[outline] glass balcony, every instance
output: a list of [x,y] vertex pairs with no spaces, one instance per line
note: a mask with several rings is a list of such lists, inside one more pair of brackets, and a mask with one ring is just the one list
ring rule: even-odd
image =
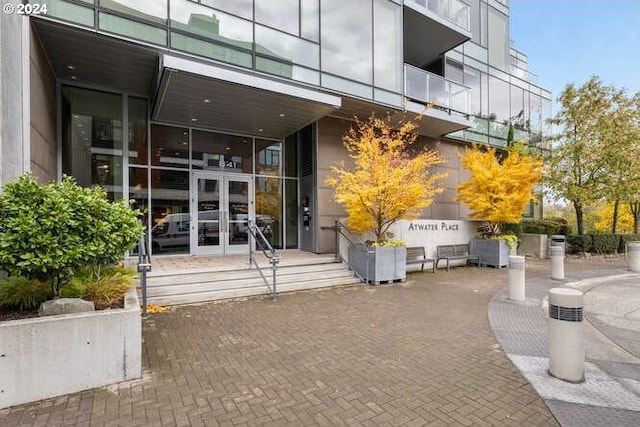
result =
[[456,83],[408,64],[404,64],[405,76],[405,98],[426,104],[432,102],[437,106],[466,115],[469,111],[470,99],[470,89],[465,86]]
[[470,31],[470,6],[459,0],[405,0],[405,4],[411,5],[415,10],[426,9],[441,18],[467,31]]

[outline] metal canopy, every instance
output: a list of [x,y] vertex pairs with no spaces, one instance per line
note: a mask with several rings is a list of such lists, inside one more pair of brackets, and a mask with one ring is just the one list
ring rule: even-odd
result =
[[42,19],[31,19],[35,31],[58,79],[67,82],[139,95],[147,96],[152,92],[160,54],[155,50],[90,31],[53,23]]
[[213,65],[205,64],[166,54],[162,61],[163,70],[153,115],[154,120],[180,125],[184,125],[279,139],[329,114],[342,105],[340,97],[262,76]]

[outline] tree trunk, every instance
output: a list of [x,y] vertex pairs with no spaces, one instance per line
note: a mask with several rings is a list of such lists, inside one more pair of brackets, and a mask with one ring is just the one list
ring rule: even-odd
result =
[[636,201],[638,202],[630,202],[629,204],[634,220],[634,234],[638,234],[639,233],[640,211],[640,201]]
[[582,203],[573,201],[573,203],[576,215],[577,225],[577,233],[578,235],[582,235],[584,234],[584,230],[583,215],[584,215]]
[[619,212],[619,208],[620,200],[616,199],[614,203],[614,207],[612,219],[612,226],[611,233],[616,235]]

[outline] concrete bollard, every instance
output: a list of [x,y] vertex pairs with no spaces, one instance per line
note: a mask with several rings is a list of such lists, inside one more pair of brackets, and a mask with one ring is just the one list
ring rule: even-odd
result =
[[564,273],[564,252],[562,246],[550,246],[551,268],[551,279],[559,280],[563,280],[565,278]]
[[509,300],[523,302],[526,300],[525,283],[525,257],[512,255],[513,256],[509,256],[508,276],[509,296]]
[[640,241],[631,241],[626,243],[626,255],[628,267],[630,271],[635,272],[640,272]]
[[583,315],[583,293],[577,289],[565,288],[553,288],[548,291],[549,311],[549,373],[556,378],[571,382],[584,382],[585,363]]

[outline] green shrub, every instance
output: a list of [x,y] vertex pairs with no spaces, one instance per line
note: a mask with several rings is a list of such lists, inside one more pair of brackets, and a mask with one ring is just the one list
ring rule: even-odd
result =
[[104,309],[120,303],[123,299],[124,295],[131,287],[134,281],[136,274],[135,270],[118,267],[106,267],[93,269],[87,268],[80,270],[70,282],[68,288],[72,289],[76,289],[80,291],[80,297],[88,301],[92,301],[97,309]]
[[516,236],[519,241],[523,232],[523,225],[521,221],[520,223],[510,224],[502,224],[501,227],[501,233],[504,235],[512,235]]
[[22,277],[12,277],[0,281],[0,307],[10,308],[20,310],[28,310],[39,307],[40,304],[52,297],[51,289],[48,284],[41,282],[36,279],[29,279]]
[[626,250],[626,243],[632,241],[640,241],[640,234],[623,234],[621,235],[620,236],[620,245],[618,249],[619,254],[620,253],[624,253]]
[[591,252],[592,248],[592,242],[593,240],[591,235],[572,235],[567,237],[566,244],[567,242],[567,253]]
[[607,234],[592,234],[592,245],[591,252],[598,254],[611,254],[616,253],[620,243],[620,239],[619,235]]
[[53,296],[60,296],[62,288],[80,268],[87,265],[96,266],[115,263],[129,250],[133,248],[144,231],[137,218],[139,213],[123,201],[109,202],[103,188],[85,188],[78,186],[73,178],[65,176],[60,183],[39,184],[29,173],[15,181],[6,185],[0,197],[0,270],[5,270],[12,276],[21,276],[50,284]]
[[548,219],[532,220],[526,220],[522,221],[522,232],[525,233],[539,234],[554,235],[567,235],[569,231],[569,228],[565,219],[561,218],[546,218]]

